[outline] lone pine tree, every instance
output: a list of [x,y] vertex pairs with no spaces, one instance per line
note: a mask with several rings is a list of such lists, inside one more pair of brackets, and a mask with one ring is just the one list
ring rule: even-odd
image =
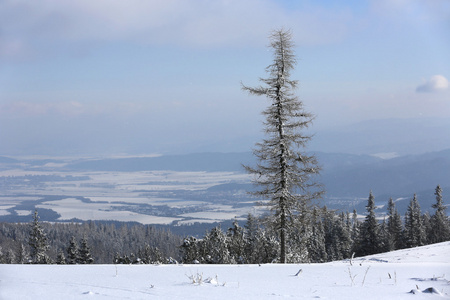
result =
[[251,95],[266,96],[270,101],[270,105],[262,112],[266,119],[264,123],[266,136],[263,141],[257,144],[253,152],[257,159],[256,167],[244,166],[249,173],[255,175],[254,183],[262,188],[252,194],[270,199],[269,205],[273,213],[272,224],[279,234],[280,242],[280,263],[286,263],[286,244],[289,230],[294,227],[298,216],[303,210],[304,205],[320,195],[320,189],[315,189],[319,186],[311,179],[311,175],[318,174],[319,170],[315,156],[306,154],[303,150],[311,137],[303,131],[312,124],[313,115],[304,111],[302,102],[294,93],[299,81],[290,79],[291,72],[296,64],[296,60],[293,49],[294,45],[291,32],[283,29],[273,31],[270,36],[270,47],[273,51],[273,63],[266,68],[270,77],[260,80],[265,86],[253,87],[242,86],[243,90],[248,91]]

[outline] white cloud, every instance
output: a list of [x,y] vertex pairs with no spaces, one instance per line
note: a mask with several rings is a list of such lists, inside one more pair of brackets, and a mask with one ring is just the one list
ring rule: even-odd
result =
[[444,76],[440,75],[434,75],[428,80],[423,83],[416,88],[416,92],[423,93],[427,93],[440,91],[445,90],[449,88],[449,82]]

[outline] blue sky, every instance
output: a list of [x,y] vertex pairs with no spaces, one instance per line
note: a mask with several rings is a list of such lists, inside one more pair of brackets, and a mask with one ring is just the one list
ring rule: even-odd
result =
[[254,144],[261,135],[261,111],[268,104],[266,99],[251,97],[240,90],[240,81],[250,86],[258,84],[258,78],[266,76],[264,69],[272,60],[267,38],[270,30],[282,27],[292,29],[299,63],[292,77],[300,81],[299,95],[308,110],[317,115],[313,130],[326,130],[366,120],[392,118],[450,118],[450,1],[444,0],[311,1],[235,0],[91,1],[44,0],[40,1],[2,0],[0,6],[0,154],[12,154],[103,153],[171,153],[207,150],[242,151]]

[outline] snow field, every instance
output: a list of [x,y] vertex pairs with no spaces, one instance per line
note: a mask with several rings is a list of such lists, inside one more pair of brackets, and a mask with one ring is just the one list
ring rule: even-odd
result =
[[[265,299],[282,297],[340,299],[360,299],[363,294],[365,299],[419,299],[430,296],[422,293],[416,294],[407,293],[413,290],[423,291],[431,287],[443,295],[450,293],[450,287],[445,275],[449,270],[447,265],[428,263],[421,267],[408,263],[394,266],[387,264],[374,263],[350,267],[344,263],[296,265],[250,265],[242,266],[212,265],[156,266],[140,265],[48,266],[11,265],[2,266],[1,299],[83,299],[87,294],[93,299],[143,299],[154,297],[161,299]],[[4,276],[5,270],[8,275]],[[300,274],[295,276],[301,270]]]
[[0,300],[21,299],[192,299],[276,299],[284,298],[303,299],[441,299],[450,299],[450,242],[403,250],[356,259],[323,264],[253,265],[62,265],[0,265]]

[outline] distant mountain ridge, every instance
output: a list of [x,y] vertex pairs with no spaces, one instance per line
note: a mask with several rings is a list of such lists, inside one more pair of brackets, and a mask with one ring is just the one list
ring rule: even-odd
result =
[[181,155],[172,155],[153,157],[135,157],[127,158],[105,159],[91,160],[83,161],[67,165],[66,167],[72,170],[86,170],[109,171],[125,171],[129,172],[138,171],[163,170],[180,171],[207,171],[211,172],[218,171],[245,171],[240,163],[246,163],[253,160],[251,152],[246,152],[242,153],[200,153]]
[[308,147],[313,150],[332,152],[357,154],[368,154],[372,155],[382,153],[396,153],[401,156],[409,154],[417,155],[423,153],[442,150],[450,148],[450,140],[447,135],[450,131],[450,118],[438,118],[420,117],[418,118],[397,118],[368,120],[345,126],[340,126],[335,128],[317,131],[310,143]]
[[[159,170],[186,171],[227,171],[244,172],[242,165],[251,165],[256,162],[255,158],[251,152],[229,153],[210,152],[208,153],[199,153],[180,155],[168,155],[153,157],[139,157],[117,158],[93,159],[83,160],[69,164],[65,167],[70,170],[111,171],[121,171],[125,172]],[[383,159],[368,155],[362,155],[335,153],[315,152],[320,164],[326,170],[339,170],[345,168],[351,168],[357,166],[362,166],[383,161]]]
[[418,155],[411,155],[394,158],[387,160],[378,159],[371,162],[367,161],[363,162],[343,168],[333,168],[325,169],[322,177],[327,186],[327,193],[331,195],[335,194],[339,196],[350,196],[365,195],[371,190],[379,194],[393,194],[415,193],[432,188],[439,184],[443,187],[450,186],[450,149],[446,150]]
[[[438,183],[443,187],[450,187],[450,148],[443,151],[385,159],[367,155],[361,155],[317,152],[316,155],[322,168],[320,180],[324,183],[329,197],[365,197],[371,190],[376,194],[404,195],[406,192],[411,194],[434,188]],[[89,160],[70,164],[65,167],[71,170],[120,171],[138,171],[161,170],[184,171],[221,171],[244,172],[242,164],[253,164],[255,160],[251,152],[243,152],[241,153],[202,153],[182,155],[172,155],[156,157]]]

